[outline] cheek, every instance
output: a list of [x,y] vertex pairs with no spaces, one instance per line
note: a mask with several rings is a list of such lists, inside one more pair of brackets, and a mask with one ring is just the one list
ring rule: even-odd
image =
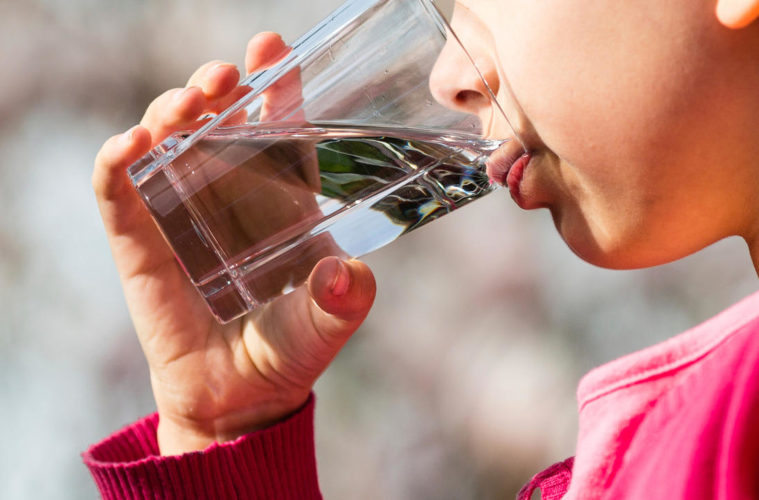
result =
[[556,203],[551,208],[560,231],[575,252],[597,264],[612,267],[626,267],[668,259],[664,254],[681,252],[688,242],[677,248],[660,244],[681,231],[677,225],[693,220],[694,198],[702,200],[709,195],[703,180],[703,166],[718,161],[719,150],[705,148],[719,132],[711,121],[721,111],[714,69],[715,55],[707,53],[705,37],[713,27],[705,23],[711,18],[679,0],[648,8],[658,16],[654,21],[637,2],[634,9],[626,2],[572,2],[531,2],[519,9],[517,16],[495,33],[505,82],[503,99],[521,108],[529,132],[558,158],[554,165],[546,166],[540,177],[554,193]]
[[609,161],[645,165],[665,160],[660,155],[672,144],[672,135],[679,133],[698,96],[694,74],[701,70],[697,57],[698,41],[694,29],[686,30],[673,9],[669,17],[665,11],[655,23],[643,15],[644,9],[614,2],[557,2],[528,2],[519,14],[519,20],[497,32],[500,61],[513,99],[521,107],[534,132],[547,147],[571,164],[603,164]]

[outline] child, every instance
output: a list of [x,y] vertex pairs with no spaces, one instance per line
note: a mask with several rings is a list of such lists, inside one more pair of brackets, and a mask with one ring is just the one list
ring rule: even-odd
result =
[[[740,235],[747,242],[755,268],[759,269],[759,24],[759,0],[677,0],[637,2],[460,0],[455,10],[455,27],[510,117],[519,117],[512,125],[529,152],[519,166],[493,164],[488,172],[495,181],[507,184],[516,203],[524,209],[548,207],[563,239],[583,260],[612,269],[651,266],[678,259],[727,236]],[[90,448],[84,458],[105,498],[319,498],[313,449],[311,385],[367,315],[376,291],[372,274],[364,263],[328,258],[321,261],[303,287],[244,318],[223,326],[216,323],[182,272],[125,176],[125,168],[173,131],[195,127],[203,114],[220,110],[234,100],[239,74],[233,65],[214,62],[198,68],[185,89],[170,90],[151,103],[140,125],[107,141],[97,156],[93,183],[134,324],[148,361],[158,412]],[[759,294],[755,294],[708,322],[669,341],[592,371],[580,384],[580,428],[576,456],[539,473],[519,494],[526,499],[539,486],[544,498],[759,498]],[[435,91],[443,103],[475,113],[485,112],[478,78],[452,70]],[[265,32],[250,40],[245,58],[248,72],[265,67],[285,45],[277,35]]]

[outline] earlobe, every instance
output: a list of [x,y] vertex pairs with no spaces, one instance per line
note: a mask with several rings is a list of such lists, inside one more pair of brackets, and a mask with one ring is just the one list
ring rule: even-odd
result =
[[747,26],[756,20],[759,15],[759,0],[717,0],[716,15],[721,24],[732,29],[739,29]]

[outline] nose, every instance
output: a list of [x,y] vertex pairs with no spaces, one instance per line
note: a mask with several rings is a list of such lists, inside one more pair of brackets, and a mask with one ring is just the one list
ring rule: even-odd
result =
[[451,109],[479,116],[483,126],[487,126],[492,117],[495,104],[490,96],[498,94],[500,82],[496,65],[489,57],[476,57],[474,66],[469,56],[454,37],[450,37],[444,47],[433,68],[430,78],[430,90],[434,98],[441,104]]

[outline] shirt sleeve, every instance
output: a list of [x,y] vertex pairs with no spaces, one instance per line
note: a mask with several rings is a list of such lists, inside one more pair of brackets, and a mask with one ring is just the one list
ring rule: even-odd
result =
[[107,500],[128,500],[149,498],[162,500],[203,498],[211,500],[224,499],[256,500],[261,499],[304,500],[320,500],[315,457],[313,428],[314,398],[313,393],[304,406],[293,415],[269,428],[248,434],[230,442],[213,444],[204,450],[176,456],[160,456],[156,436],[159,415],[153,414],[121,430],[90,448],[82,455],[85,464],[89,469],[103,498]]

